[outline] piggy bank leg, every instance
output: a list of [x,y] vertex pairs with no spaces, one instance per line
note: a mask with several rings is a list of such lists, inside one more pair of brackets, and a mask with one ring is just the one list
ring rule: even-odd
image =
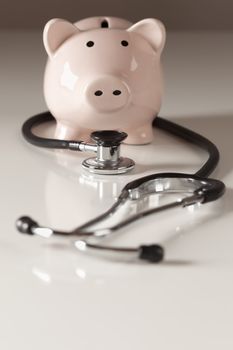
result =
[[55,138],[59,139],[70,140],[83,140],[85,141],[89,139],[89,132],[86,130],[82,128],[77,128],[77,126],[75,125],[69,124],[59,121],[58,120],[55,132]]
[[150,123],[148,123],[144,125],[139,127],[132,130],[126,130],[126,131],[128,134],[128,136],[124,142],[124,143],[129,144],[146,144],[151,143],[154,137],[153,135],[153,131],[152,124]]

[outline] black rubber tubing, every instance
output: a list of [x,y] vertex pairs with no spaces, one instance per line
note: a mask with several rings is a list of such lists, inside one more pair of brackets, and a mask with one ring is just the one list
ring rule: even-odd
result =
[[[213,172],[217,165],[219,160],[219,152],[216,146],[209,140],[203,136],[187,128],[170,121],[161,117],[156,116],[153,121],[152,126],[158,128],[199,147],[207,152],[209,156],[207,160],[204,164],[194,175],[202,177],[207,177]],[[22,133],[25,139],[30,143],[36,146],[40,147],[62,149],[70,149],[70,143],[74,143],[78,144],[83,142],[80,140],[60,140],[40,137],[32,133],[32,128],[41,124],[48,122],[55,121],[55,119],[49,111],[34,116],[25,121],[22,127]]]
[[[31,117],[25,121],[22,127],[22,133],[25,139],[30,143],[36,146],[41,147],[48,148],[65,149],[69,149],[70,140],[63,140],[46,138],[40,137],[32,133],[32,128],[38,126],[47,122],[55,121],[55,119],[50,112],[44,112]],[[80,141],[74,141],[78,143]]]

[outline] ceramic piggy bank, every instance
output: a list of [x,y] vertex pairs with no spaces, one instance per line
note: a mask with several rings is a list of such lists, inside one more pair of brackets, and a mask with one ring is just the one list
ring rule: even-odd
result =
[[112,17],[94,17],[82,20],[74,24],[62,19],[52,19],[46,25],[44,31],[44,45],[49,57],[45,71],[44,84],[44,91],[46,102],[50,111],[57,121],[55,137],[61,139],[81,139],[87,141],[91,132],[95,130],[114,130],[125,131],[128,135],[125,143],[132,144],[145,144],[151,142],[153,138],[152,127],[152,121],[159,111],[161,105],[162,89],[162,76],[160,58],[165,42],[165,30],[163,24],[155,19],[144,19],[133,25],[125,20]]

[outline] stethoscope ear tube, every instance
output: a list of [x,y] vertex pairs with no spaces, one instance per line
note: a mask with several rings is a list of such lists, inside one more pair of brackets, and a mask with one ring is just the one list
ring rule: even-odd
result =
[[128,261],[135,261],[140,260],[145,262],[156,263],[160,263],[164,258],[164,250],[162,246],[157,244],[146,245],[142,245],[138,247],[133,248],[119,247],[112,247],[106,246],[99,244],[95,244],[88,242],[85,240],[79,240],[74,243],[76,247],[80,252],[85,252],[90,254],[94,253],[96,255],[101,254],[101,257],[111,258],[115,260]]
[[[130,248],[107,246],[100,244],[102,238],[107,237],[112,233],[136,220],[154,213],[178,207],[185,207],[199,203],[201,204],[210,202],[215,200],[222,196],[225,190],[225,186],[221,181],[212,179],[202,178],[196,175],[177,173],[160,173],[147,176],[131,182],[126,185],[119,196],[117,202],[106,212],[70,232],[55,231],[50,228],[38,226],[37,222],[28,217],[22,217],[17,220],[16,225],[17,229],[22,233],[32,235],[38,235],[47,238],[53,235],[61,235],[79,239],[74,243],[78,250],[85,252],[101,253],[102,256],[111,254],[115,259],[119,257],[123,260],[128,259],[133,260],[137,259],[157,263],[163,260],[164,256],[164,248],[159,244],[144,245],[134,248]],[[93,230],[93,225],[99,224],[105,221],[109,216],[113,216],[126,200],[135,201],[146,196],[162,193],[176,193],[182,195],[176,200],[158,207],[150,208],[126,218],[111,227],[97,230]]]
[[150,175],[134,180],[126,185],[122,191],[131,191],[137,188],[147,182],[155,180],[172,179],[177,179],[191,185],[191,182],[195,183],[198,188],[192,192],[197,195],[202,195],[203,198],[202,203],[210,202],[216,200],[222,196],[225,192],[225,185],[222,181],[210,178],[202,177],[197,175],[181,173],[172,173],[168,172],[166,173],[159,173]]
[[202,186],[204,187],[199,191],[195,191],[198,193],[203,193],[203,199],[202,204],[214,201],[221,197],[225,192],[225,185],[222,181],[214,179],[208,178],[208,180],[205,179],[201,180],[206,182],[206,186]]

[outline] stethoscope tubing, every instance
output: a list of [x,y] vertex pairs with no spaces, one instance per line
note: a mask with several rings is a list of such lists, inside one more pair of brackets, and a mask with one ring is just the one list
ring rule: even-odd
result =
[[[207,177],[213,172],[216,167],[218,163],[220,158],[218,149],[215,144],[200,134],[178,124],[168,120],[159,116],[156,116],[153,121],[152,125],[156,128],[160,129],[199,147],[204,150],[208,152],[209,157],[202,167],[194,174],[201,177]],[[59,149],[74,149],[70,148],[70,144],[76,143],[79,144],[83,142],[80,140],[61,140],[41,137],[34,134],[32,130],[35,126],[49,122],[55,121],[55,119],[49,111],[47,111],[36,115],[32,117],[25,121],[22,127],[22,133],[25,139],[30,143],[38,147],[52,148]]]
[[[153,121],[153,126],[201,148],[208,152],[208,158],[198,171],[193,174],[177,173],[170,173],[172,172],[153,174],[139,178],[128,183],[123,189],[118,199],[111,208],[104,213],[79,227],[69,232],[58,231],[47,228],[40,227],[36,222],[26,216],[17,221],[17,227],[19,231],[23,233],[34,234],[40,233],[41,230],[51,234],[74,237],[79,237],[75,244],[78,250],[106,254],[104,253],[137,258],[152,262],[160,262],[164,256],[164,252],[161,246],[156,244],[146,245],[142,245],[138,247],[119,247],[107,246],[99,244],[100,239],[109,235],[134,221],[150,214],[180,206],[184,207],[190,205],[197,203],[205,203],[213,201],[221,197],[225,191],[225,184],[219,180],[207,178],[217,166],[220,157],[217,147],[209,140],[203,136],[189,129],[161,117],[156,116]],[[149,209],[124,220],[108,229],[99,230],[93,231],[89,228],[104,219],[113,214],[118,208],[127,198],[130,192],[146,183],[161,179],[178,179],[193,182],[199,184],[192,194],[180,200],[165,205],[158,208]],[[77,147],[84,141],[78,140],[59,140],[39,137],[33,133],[33,128],[43,123],[56,121],[50,112],[44,112],[30,118],[23,124],[22,131],[24,138],[30,143],[36,146],[41,147],[61,149],[74,149],[74,143]]]

